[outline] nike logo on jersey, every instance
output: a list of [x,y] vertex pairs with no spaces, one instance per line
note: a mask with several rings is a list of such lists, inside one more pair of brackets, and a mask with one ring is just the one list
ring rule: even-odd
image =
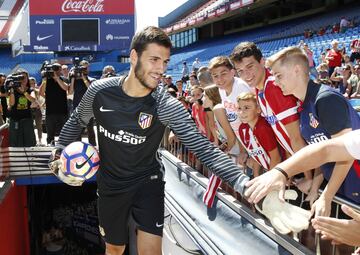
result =
[[77,169],[81,169],[91,158],[94,154],[94,152],[86,161],[80,164],[78,164],[78,161],[75,166],[76,166]]
[[100,112],[112,112],[115,111],[111,109],[107,109],[103,108],[103,106],[100,107]]
[[38,35],[36,39],[38,40],[36,41],[42,41],[52,37],[54,35],[50,35],[42,37],[41,37]]
[[163,227],[164,223],[160,224],[157,222],[156,223],[156,227],[161,228],[159,227]]

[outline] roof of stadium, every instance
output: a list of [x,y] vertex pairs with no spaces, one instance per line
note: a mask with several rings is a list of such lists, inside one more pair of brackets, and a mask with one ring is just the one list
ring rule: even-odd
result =
[[159,17],[159,27],[166,27],[177,21],[193,11],[197,8],[203,5],[207,2],[211,2],[210,1],[204,0],[191,0],[193,1],[188,1],[183,4],[165,16],[163,17]]

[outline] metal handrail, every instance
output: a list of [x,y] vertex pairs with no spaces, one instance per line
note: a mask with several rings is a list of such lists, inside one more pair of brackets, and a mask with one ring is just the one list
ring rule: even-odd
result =
[[[360,213],[360,205],[354,203],[350,201],[343,198],[339,197],[335,195],[332,201],[333,202],[337,204],[337,205],[341,205],[344,204],[348,206],[354,210]],[[323,193],[323,190],[321,189],[319,189],[319,195]]]
[[[339,205],[346,204],[346,205],[360,213],[360,205],[354,203],[341,197],[335,195],[332,201],[337,204]],[[162,146],[169,151],[171,151],[171,147],[170,149],[171,144],[168,143],[170,142],[165,141],[165,137],[163,140]],[[181,149],[181,142],[177,142],[177,148],[174,149],[177,150]],[[324,191],[321,189],[319,189],[319,195]],[[186,161],[185,163],[187,163]]]
[[[255,213],[249,208],[244,204],[229,197],[229,195],[224,191],[219,191],[217,194],[218,199],[222,201],[226,205],[241,216],[248,220],[254,226],[270,238],[292,254],[315,254],[305,246],[295,240],[291,237],[287,235],[282,235],[277,233],[270,225],[266,223],[262,217]],[[205,189],[207,184],[204,177],[198,173],[195,169],[189,166],[185,163],[178,159],[168,151],[165,148],[160,150],[161,155],[174,165],[179,169],[184,172]]]
[[[338,218],[339,218],[340,207],[343,203],[344,204],[348,206],[352,209],[360,213],[360,205],[354,203],[350,201],[335,195],[333,198],[332,202],[335,203],[336,208],[335,213],[335,217]],[[332,245],[332,255],[335,255],[336,251],[335,249],[336,245]],[[319,189],[319,194],[320,196],[323,192],[323,189]],[[357,247],[354,247],[354,251],[356,248]]]
[[[189,156],[186,150],[179,141],[175,143],[171,144],[167,141],[167,139],[166,134],[163,139],[162,146],[162,147],[166,149],[171,153],[171,151],[177,151],[181,150],[186,153],[183,157],[185,163],[189,163],[193,168],[197,168],[196,167],[194,162],[185,162],[188,161],[195,161],[194,157],[189,157]],[[351,208],[359,212],[360,212],[360,205],[358,205],[350,201],[345,199],[338,196],[333,197],[333,201],[336,205],[336,210],[335,217],[338,218],[339,216],[339,212],[341,204],[345,204]],[[333,245],[332,248],[332,254],[335,254],[335,245]],[[323,192],[319,189],[319,193]],[[303,196],[304,198],[304,194],[303,192]]]

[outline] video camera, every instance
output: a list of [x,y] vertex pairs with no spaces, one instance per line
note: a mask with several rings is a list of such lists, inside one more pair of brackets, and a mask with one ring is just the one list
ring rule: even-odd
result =
[[103,78],[116,77],[117,76],[116,73],[115,74],[112,70],[111,72],[109,72],[103,75]]
[[21,86],[22,81],[25,79],[25,75],[23,74],[11,74],[13,75],[9,75],[5,81],[4,86],[5,90],[7,91],[11,89],[15,89]]
[[48,78],[48,79],[53,77],[55,71],[59,71],[61,68],[61,66],[57,64],[51,64],[47,61],[45,61],[42,66],[41,69],[41,77],[44,78]]
[[84,74],[87,72],[87,67],[83,66],[80,65],[80,61],[81,62],[79,57],[75,57],[73,60],[73,66],[74,64],[73,71],[73,77],[78,78],[79,78]]

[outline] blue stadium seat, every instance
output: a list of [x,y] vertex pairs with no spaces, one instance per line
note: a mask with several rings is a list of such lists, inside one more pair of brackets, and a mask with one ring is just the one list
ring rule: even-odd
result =
[[177,49],[172,55],[169,65],[169,73],[178,79],[181,75],[182,62],[187,61],[189,67],[197,56],[203,64],[208,63],[211,58],[220,55],[229,55],[234,47],[241,41],[254,41],[261,49],[266,58],[284,47],[299,45],[300,40],[304,40],[314,52],[314,59],[317,63],[321,53],[327,48],[330,48],[330,44],[332,40],[337,39],[340,43],[340,47],[344,43],[348,53],[350,50],[350,41],[359,37],[360,26],[348,29],[346,33],[338,34],[327,33],[322,36],[315,35],[311,38],[305,39],[303,35],[304,30],[308,28],[317,31],[321,26],[328,27],[339,22],[341,17],[345,16],[349,19],[354,19],[360,21],[360,17],[358,8],[346,9],[333,13],[329,13],[322,16],[316,15],[309,17],[302,18],[249,31],[242,32],[238,34],[196,43],[187,47],[181,49]]

